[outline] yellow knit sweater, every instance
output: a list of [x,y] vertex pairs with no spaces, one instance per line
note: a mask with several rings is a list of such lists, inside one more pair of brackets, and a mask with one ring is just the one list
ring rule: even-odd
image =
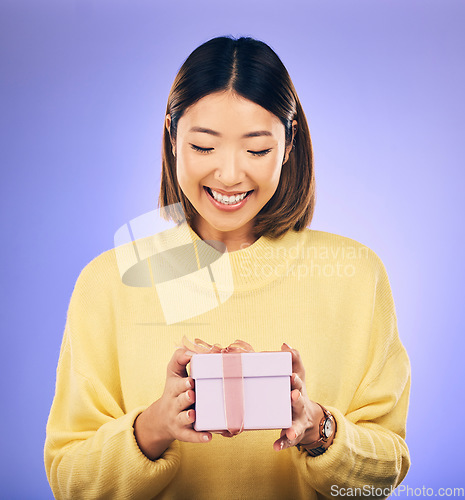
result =
[[[385,266],[371,249],[351,239],[326,232],[307,229],[300,232],[290,231],[277,241],[263,236],[247,248],[227,254],[235,289],[218,305],[182,321],[167,323],[160,292],[155,286],[129,286],[122,277],[124,270],[118,248],[106,251],[90,262],[78,277],[70,301],[57,371],[56,391],[48,420],[44,453],[47,476],[56,499],[81,499],[304,499],[327,498],[364,491],[363,499],[384,491],[384,498],[403,480],[411,464],[405,439],[410,387],[410,361],[398,335],[395,308]],[[337,433],[331,446],[322,456],[312,457],[294,447],[276,453],[272,446],[280,430],[249,431],[228,439],[214,433],[212,441],[203,445],[175,441],[156,462],[141,454],[133,433],[134,418],[163,394],[167,363],[184,335],[227,346],[238,337],[250,343],[256,351],[279,350],[284,341],[300,352],[305,367],[307,391],[310,399],[330,409],[337,422]],[[168,233],[171,247],[201,241],[194,231],[184,223]],[[137,259],[154,252],[149,239],[137,241]],[[175,255],[179,263],[187,261],[188,245]],[[184,298],[172,298],[181,312]],[[152,284],[156,272],[150,267]]]

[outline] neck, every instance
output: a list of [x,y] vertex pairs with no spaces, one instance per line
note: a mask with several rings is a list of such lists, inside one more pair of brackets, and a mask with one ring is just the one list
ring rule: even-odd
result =
[[203,241],[206,241],[217,250],[221,250],[221,247],[226,247],[228,253],[246,248],[253,244],[258,238],[253,234],[252,227],[252,221],[236,230],[230,231],[222,231],[206,224],[202,217],[193,222],[193,229]]

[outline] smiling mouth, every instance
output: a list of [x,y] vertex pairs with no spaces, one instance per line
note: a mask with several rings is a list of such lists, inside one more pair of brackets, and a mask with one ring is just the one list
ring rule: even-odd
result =
[[238,204],[247,197],[254,191],[252,190],[248,191],[240,194],[228,196],[224,195],[213,190],[207,186],[204,186],[205,191],[214,199],[218,202],[225,205],[233,205]]

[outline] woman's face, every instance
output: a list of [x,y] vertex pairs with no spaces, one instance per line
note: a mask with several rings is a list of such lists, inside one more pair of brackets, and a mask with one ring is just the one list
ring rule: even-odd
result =
[[[203,239],[215,239],[224,242],[234,240],[237,248],[243,243],[254,242],[252,231],[253,219],[274,194],[278,185],[285,155],[287,159],[291,146],[285,152],[285,128],[277,117],[260,106],[231,92],[208,94],[185,111],[178,124],[175,148],[177,176],[181,189],[200,215],[193,225]],[[170,129],[170,116],[167,114],[166,125]]]

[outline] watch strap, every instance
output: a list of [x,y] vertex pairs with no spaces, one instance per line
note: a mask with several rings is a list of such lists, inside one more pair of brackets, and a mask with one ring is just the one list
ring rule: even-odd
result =
[[[307,453],[314,457],[317,456],[321,455],[326,452],[327,448],[323,447],[325,446],[320,446],[316,448],[308,449],[307,449],[302,446]],[[298,446],[299,451],[302,449],[300,448],[302,447]]]
[[[299,443],[296,446],[299,451],[303,449],[312,456],[318,456],[324,453],[327,449],[324,445],[332,438],[334,437],[336,430],[336,422],[331,412],[318,403],[317,404],[322,408],[323,412],[323,416],[319,424],[319,428],[320,438],[314,442],[310,443],[304,445]],[[327,438],[324,434],[324,427],[325,423],[328,418],[332,420],[333,427],[331,435]]]

